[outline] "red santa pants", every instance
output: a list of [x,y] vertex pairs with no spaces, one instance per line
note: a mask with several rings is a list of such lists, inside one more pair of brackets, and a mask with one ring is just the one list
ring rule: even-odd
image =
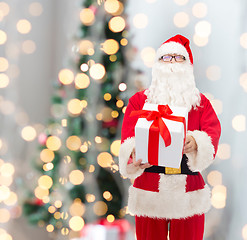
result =
[[[136,230],[137,240],[168,240],[166,239],[175,240],[203,240],[204,226],[204,214],[200,215],[195,215],[191,217],[184,219],[161,219],[145,217],[135,217],[136,221]],[[168,236],[168,225],[170,222],[169,239]]]

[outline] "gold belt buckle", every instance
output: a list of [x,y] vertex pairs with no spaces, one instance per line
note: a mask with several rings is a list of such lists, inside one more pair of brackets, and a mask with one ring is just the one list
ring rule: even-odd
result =
[[175,168],[165,167],[165,173],[168,174],[181,174],[181,165],[179,168]]

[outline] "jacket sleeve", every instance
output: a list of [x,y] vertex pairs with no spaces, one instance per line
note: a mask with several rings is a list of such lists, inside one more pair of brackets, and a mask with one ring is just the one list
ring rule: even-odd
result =
[[131,162],[131,158],[130,157],[132,152],[135,147],[135,126],[138,119],[138,117],[130,117],[130,115],[132,111],[136,111],[142,109],[143,105],[141,102],[140,98],[138,93],[137,93],[129,99],[129,102],[127,106],[123,121],[121,135],[121,145],[119,155],[119,166],[120,174],[125,177],[127,177],[131,179],[133,179],[139,176],[143,173],[144,169],[138,169],[138,170],[131,173],[128,171],[127,173],[127,165],[132,163]]
[[201,95],[201,102],[202,108],[200,114],[199,125],[201,129],[193,131],[188,131],[188,135],[192,135],[197,143],[197,152],[187,153],[188,160],[188,164],[189,168],[193,171],[201,171],[207,168],[213,161],[215,157],[217,150],[220,136],[221,132],[221,126],[218,118],[209,100],[203,95]]

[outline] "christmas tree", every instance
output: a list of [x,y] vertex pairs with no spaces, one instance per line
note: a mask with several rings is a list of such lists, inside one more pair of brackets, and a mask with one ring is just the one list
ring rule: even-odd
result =
[[127,75],[127,63],[124,52],[128,46],[126,23],[124,12],[125,1],[115,0],[100,1],[92,0],[84,0],[80,15],[81,26],[76,37],[77,44],[73,48],[77,56],[73,62],[73,69],[63,69],[59,72],[51,107],[52,116],[44,132],[39,135],[39,150],[37,158],[34,162],[36,168],[41,172],[34,190],[29,195],[23,206],[24,212],[31,223],[46,228],[48,232],[60,232],[64,235],[81,230],[86,222],[91,222],[99,218],[105,218],[110,222],[124,217],[125,211],[122,201],[122,180],[117,172],[118,168],[115,162],[120,146],[120,121],[125,109],[127,95],[125,95]]

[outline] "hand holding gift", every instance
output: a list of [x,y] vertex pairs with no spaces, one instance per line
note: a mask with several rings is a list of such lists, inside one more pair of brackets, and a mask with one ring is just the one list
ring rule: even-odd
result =
[[151,166],[153,166],[148,163],[142,164],[142,159],[140,159],[136,161],[136,157],[135,148],[132,152],[131,157],[133,162],[128,164],[127,167],[127,172],[130,174],[132,174],[138,171],[140,168],[143,169],[151,167]]
[[195,151],[197,151],[197,144],[195,140],[192,136],[188,135],[186,137],[184,148],[184,152],[185,154],[188,153]]

